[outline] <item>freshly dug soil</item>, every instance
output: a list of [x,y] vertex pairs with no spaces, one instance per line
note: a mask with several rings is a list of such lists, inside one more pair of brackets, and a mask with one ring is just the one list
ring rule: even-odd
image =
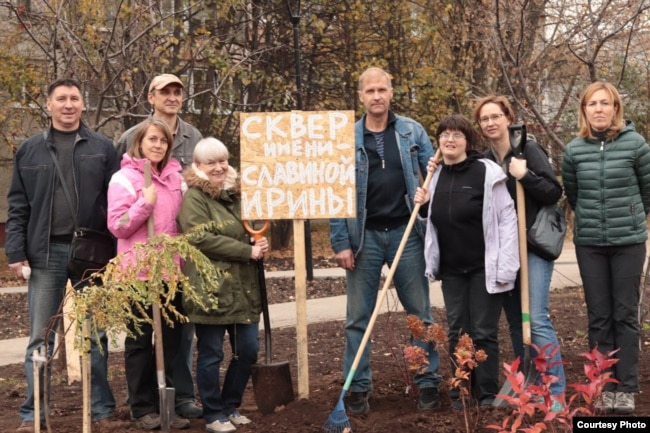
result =
[[[444,404],[441,410],[434,412],[420,412],[416,410],[417,392],[410,384],[411,374],[406,371],[402,350],[409,342],[404,313],[386,313],[379,317],[373,333],[371,363],[374,374],[374,390],[370,400],[371,412],[364,416],[348,416],[354,433],[401,432],[488,432],[490,423],[501,425],[510,410],[470,407],[466,412],[450,409],[448,400],[446,379],[442,389]],[[343,322],[330,322],[310,325],[308,329],[309,361],[309,393],[270,415],[262,415],[257,409],[251,383],[248,388],[240,411],[253,420],[252,424],[237,428],[238,433],[319,433],[334,409],[343,386],[341,363],[344,343]],[[583,370],[584,359],[581,354],[589,350],[586,335],[587,320],[581,287],[556,290],[551,296],[551,316],[560,340],[569,384],[583,384],[586,380]],[[67,385],[64,368],[55,364],[52,384],[51,421],[52,433],[78,433],[82,431],[81,408],[81,384]],[[22,363],[0,367],[0,432],[12,432],[19,426],[18,408],[25,396],[25,375]],[[28,335],[25,295],[0,295],[0,338],[5,339]],[[289,360],[295,390],[297,386],[296,332],[294,328],[273,330],[274,361]],[[117,417],[129,420],[123,358],[118,352],[109,357],[111,387],[117,399]],[[643,349],[640,360],[641,393],[637,395],[635,415],[650,416],[650,399],[644,394],[650,390],[650,359],[645,352],[650,343],[648,333],[649,323],[644,323],[642,334]],[[315,279],[308,284],[308,297],[341,295],[345,292],[344,278]],[[293,294],[293,279],[268,281],[270,302],[286,302]],[[511,362],[512,354],[505,323],[502,319],[500,334],[501,361]],[[266,258],[266,269],[292,269],[292,256]],[[449,354],[441,347],[441,372],[447,380],[450,376]],[[200,419],[191,421],[190,433],[205,432],[205,421]],[[433,309],[434,320],[445,327],[444,309]],[[334,266],[331,258],[323,254],[322,259],[315,260],[319,267]],[[551,428],[558,432],[569,430],[555,421]],[[264,361],[263,337],[259,360]],[[569,386],[567,392],[572,395],[574,390]],[[535,420],[541,421],[539,411]],[[140,431],[132,427],[128,432]],[[0,265],[3,273],[7,266]]]

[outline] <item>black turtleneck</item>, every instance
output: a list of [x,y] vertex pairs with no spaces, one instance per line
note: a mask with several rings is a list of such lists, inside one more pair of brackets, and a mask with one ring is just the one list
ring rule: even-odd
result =
[[483,211],[485,172],[485,165],[477,160],[483,156],[477,152],[470,152],[467,159],[457,164],[451,165],[442,165],[440,176],[436,187],[430,214],[431,221],[437,228],[440,252],[440,277],[477,271],[484,268],[485,245],[484,240],[482,215]]
[[611,131],[610,129],[607,129],[603,131],[597,131],[593,129],[591,129],[591,133],[597,140],[601,142],[609,140],[608,139],[608,137]]
[[[67,188],[70,194],[72,209],[76,210],[78,205],[73,173],[74,169],[73,158],[73,154],[74,146],[78,131],[60,131],[53,128],[52,136],[57,157]],[[59,239],[63,241],[69,242],[74,230],[74,226],[67,198],[64,193],[61,184],[61,180],[57,177],[54,186],[51,228],[50,236],[55,239]]]

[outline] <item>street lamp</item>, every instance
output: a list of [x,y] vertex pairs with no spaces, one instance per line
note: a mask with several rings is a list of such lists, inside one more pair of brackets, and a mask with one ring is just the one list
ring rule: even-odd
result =
[[[296,85],[296,100],[297,110],[303,111],[301,71],[299,36],[299,27],[301,16],[301,0],[287,0],[287,6],[291,20],[293,30]],[[313,281],[313,267],[312,248],[310,226],[310,222],[307,218],[304,223],[305,231],[305,248],[307,281]]]

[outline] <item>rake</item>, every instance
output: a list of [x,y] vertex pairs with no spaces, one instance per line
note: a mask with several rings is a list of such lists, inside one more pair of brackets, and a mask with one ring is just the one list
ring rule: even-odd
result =
[[[348,374],[338,401],[334,409],[328,418],[322,429],[324,433],[352,433],[351,425],[345,411],[344,398],[349,389],[365,347],[369,339],[380,309],[386,297],[387,290],[391,283],[407,241],[418,214],[421,204],[415,204],[415,205],[395,256],[393,262],[380,293],[367,327]],[[425,189],[429,185],[433,173],[428,171],[424,184]],[[439,148],[434,158],[439,158],[440,154]]]

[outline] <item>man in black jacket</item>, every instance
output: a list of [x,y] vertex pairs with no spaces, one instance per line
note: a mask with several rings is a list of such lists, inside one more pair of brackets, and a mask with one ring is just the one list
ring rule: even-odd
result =
[[[28,384],[26,401],[20,406],[21,426],[17,429],[18,433],[34,432],[34,382],[32,352],[42,348],[47,337],[49,357],[54,345],[54,332],[47,332],[49,322],[58,312],[69,278],[74,286],[81,280],[81,275],[72,275],[66,270],[74,227],[71,209],[75,209],[79,226],[106,231],[107,189],[111,176],[119,167],[119,161],[111,140],[87,128],[81,121],[84,105],[79,83],[69,77],[53,81],[48,88],[46,105],[51,117],[51,127],[31,137],[20,146],[15,157],[12,179],[8,194],[8,218],[6,224],[6,250],[9,266],[17,278],[29,277],[28,296],[30,323],[30,337],[24,362]],[[92,405],[91,410],[92,420],[103,427],[120,428],[129,424],[114,418],[115,401],[107,380],[107,366],[108,348],[105,333],[100,333],[98,342],[94,337],[91,344]],[[71,193],[71,204],[63,191],[62,181]],[[57,173],[53,157],[61,166],[62,178]],[[40,419],[44,420],[44,411],[41,405]],[[99,343],[103,349],[100,354]]]

